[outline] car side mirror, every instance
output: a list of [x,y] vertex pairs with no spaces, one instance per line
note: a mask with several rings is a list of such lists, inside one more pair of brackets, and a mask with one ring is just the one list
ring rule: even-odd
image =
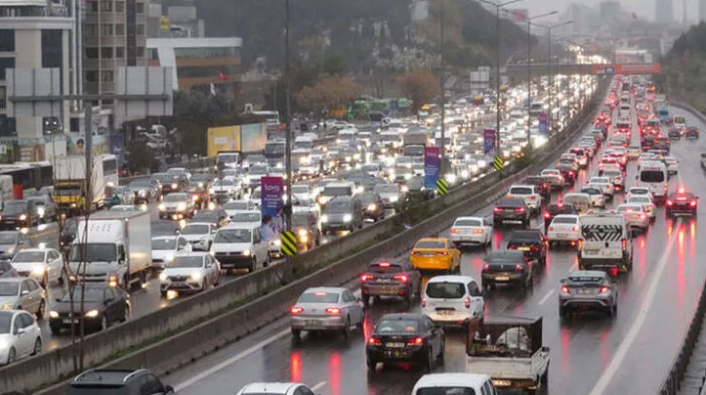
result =
[[21,293],[21,295],[25,295],[29,294],[29,290],[22,290]]
[[172,386],[168,385],[164,387],[164,394],[166,394],[175,393],[174,388]]
[[18,328],[16,332],[17,335],[24,334],[26,332],[26,328]]
[[546,346],[543,346],[541,349],[541,351],[545,353],[549,353],[550,351],[550,347]]

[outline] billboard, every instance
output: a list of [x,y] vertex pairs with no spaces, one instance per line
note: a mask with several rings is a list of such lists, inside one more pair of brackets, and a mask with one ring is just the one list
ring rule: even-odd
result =
[[424,184],[426,189],[435,190],[437,186],[436,184],[439,177],[440,171],[440,148],[432,146],[426,146],[424,153],[424,160],[425,180]]
[[261,177],[261,214],[263,218],[267,215],[272,219],[271,225],[275,233],[280,233],[283,228],[283,215],[282,211],[283,207],[283,194],[284,190],[283,179],[282,177]]
[[[85,135],[73,134],[67,134],[67,147],[66,151],[68,155],[84,155],[85,143]],[[109,153],[106,136],[102,135],[92,135],[92,154],[97,155]]]
[[240,126],[241,142],[241,148],[242,152],[259,152],[263,150],[267,140],[267,127],[266,123],[260,123],[258,124],[249,124]]
[[661,73],[661,63],[632,63],[630,64],[595,64],[591,65],[591,70],[593,74],[613,74],[636,75],[658,74]]
[[207,155],[210,157],[215,157],[219,151],[241,151],[240,141],[241,143],[240,134],[241,128],[238,124],[233,126],[215,127],[208,129],[208,150]]

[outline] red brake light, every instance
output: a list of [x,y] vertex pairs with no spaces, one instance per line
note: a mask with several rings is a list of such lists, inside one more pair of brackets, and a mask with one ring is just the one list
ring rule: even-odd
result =
[[568,286],[562,286],[561,288],[561,292],[566,294],[570,294],[570,290]]
[[464,300],[464,302],[465,308],[469,309],[471,304],[471,300],[470,297],[466,297]]
[[305,310],[302,308],[297,306],[293,306],[290,310],[290,314],[292,315],[296,315],[301,313]]
[[424,343],[424,339],[421,337],[416,337],[418,338],[410,339],[407,344],[409,346],[419,346],[423,344]]
[[579,231],[578,230],[578,228],[579,227],[576,226],[572,227],[572,231],[575,232]]
[[403,282],[407,282],[408,280],[408,276],[406,275],[395,275],[393,278],[396,280]]
[[519,271],[523,270],[523,265],[521,264],[516,264],[515,269]]
[[368,343],[370,345],[380,345],[382,344],[380,339],[374,337],[370,337],[372,338],[369,338]]
[[374,279],[374,275],[369,273],[364,273],[366,274],[361,275],[361,282],[365,282],[369,280]]
[[603,294],[609,292],[610,288],[606,286],[602,286],[600,289],[600,293]]
[[526,210],[522,207],[518,208],[515,208],[515,212],[523,212]]
[[426,297],[422,297],[420,303],[422,308],[426,307]]
[[488,264],[484,264],[483,270],[485,271],[489,270],[489,266]]
[[569,174],[570,175],[574,175],[574,171],[569,171],[568,175]]
[[455,234],[456,234],[460,233],[459,229],[455,228],[451,228],[450,231],[450,233]]
[[621,241],[623,251],[624,250],[626,250],[627,246],[627,240],[623,238]]
[[529,198],[530,200],[534,200],[536,199],[536,195],[530,195]]
[[502,208],[496,207],[494,208],[494,212],[502,212],[503,210]]
[[547,212],[545,212],[544,215],[545,218],[550,218],[551,215]]
[[690,204],[692,207],[696,207],[697,203],[696,200],[692,200]]
[[448,255],[448,251],[442,251],[438,254],[443,255]]
[[672,200],[667,200],[666,205],[669,206],[673,206],[673,204],[674,204]]
[[554,230],[553,227],[550,226],[548,229],[548,231],[553,231]]
[[680,187],[678,190],[679,195],[680,194],[684,194],[685,193],[685,189],[684,187]]
[[341,313],[341,309],[336,307],[329,307],[324,310],[330,315],[340,315]]

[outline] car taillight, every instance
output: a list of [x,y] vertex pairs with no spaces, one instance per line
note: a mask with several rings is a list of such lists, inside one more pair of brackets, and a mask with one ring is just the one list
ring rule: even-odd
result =
[[302,308],[297,306],[293,306],[290,310],[290,314],[292,315],[296,315],[301,313],[305,310]]
[[602,286],[600,289],[600,293],[602,294],[607,293],[609,292],[610,288],[606,286]]
[[495,207],[493,211],[496,212],[501,212],[504,210],[502,209],[503,208]]
[[624,252],[627,248],[627,240],[623,238],[621,241],[623,251],[624,249]]
[[561,293],[568,294],[570,294],[570,290],[568,286],[562,286],[561,289]]
[[469,309],[471,305],[471,301],[470,297],[466,297],[464,300],[464,302],[465,308]]
[[459,229],[455,228],[451,228],[450,233],[455,234],[456,234],[460,233]]
[[392,278],[401,282],[405,282],[405,284],[408,280],[409,279],[407,275],[396,275]]
[[529,249],[534,252],[539,251],[540,248],[537,246],[533,246]]
[[550,213],[545,212],[544,214],[544,218],[549,218],[551,217]]
[[364,273],[366,274],[361,275],[361,282],[365,282],[369,280],[371,280],[375,278],[373,274],[369,273]]
[[488,264],[484,264],[483,270],[485,271],[489,270],[489,266]]
[[485,231],[482,229],[474,229],[472,233],[475,234],[481,234]]
[[645,217],[645,215],[644,214],[640,214],[639,218],[642,219],[646,218]]
[[573,228],[572,226],[572,232],[576,232],[578,231],[578,227],[574,226]]
[[530,195],[529,198],[530,200],[534,200],[536,199],[536,195]]
[[438,253],[440,254],[438,255],[440,255],[444,256],[449,254],[448,251],[442,251]]
[[574,171],[569,171],[568,174],[573,176],[574,175]]
[[371,337],[370,339],[369,337],[368,344],[371,345],[381,345],[382,343],[380,339],[379,338]]
[[421,337],[416,337],[418,338],[410,339],[407,344],[409,346],[420,346],[424,343],[424,339]]
[[426,301],[427,303],[426,297],[422,297],[420,303],[422,308],[425,308],[426,306]]
[[690,204],[692,207],[696,207],[697,203],[695,200],[692,200]]
[[554,229],[554,228],[550,226],[548,229],[548,231],[553,231]]
[[341,314],[341,309],[337,307],[329,307],[325,309],[325,310],[327,314],[336,316]]
[[667,200],[666,205],[669,206],[673,206],[673,204],[674,204],[672,200]]
[[523,208],[515,208],[515,212],[523,212],[526,210]]
[[524,270],[522,269],[524,268],[522,264],[516,264],[515,269],[518,271]]

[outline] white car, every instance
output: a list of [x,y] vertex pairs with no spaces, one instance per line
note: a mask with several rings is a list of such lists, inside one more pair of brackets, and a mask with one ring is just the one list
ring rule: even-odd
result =
[[318,287],[305,290],[290,311],[290,326],[292,335],[295,339],[299,339],[302,331],[330,331],[342,333],[345,338],[349,338],[352,326],[362,327],[365,319],[365,313],[363,303],[346,288],[334,287]]
[[292,186],[292,195],[299,199],[309,200],[313,198],[312,189],[310,185],[306,184],[296,184]]
[[628,189],[628,192],[625,199],[629,199],[636,196],[647,196],[651,198],[649,199],[652,199],[652,195],[650,189],[646,187],[632,187]]
[[33,248],[18,251],[11,261],[11,265],[21,276],[34,278],[38,282],[45,288],[52,282],[59,282],[63,281],[63,260],[60,253],[57,250],[48,248],[44,249]]
[[679,166],[678,162],[675,157],[668,156],[664,158],[664,162],[665,161],[667,166],[668,172],[671,176],[678,173]]
[[559,190],[564,188],[565,184],[565,180],[561,173],[559,169],[545,169],[539,174],[546,178],[551,186],[552,190]]
[[647,213],[651,220],[655,220],[655,210],[656,206],[652,200],[651,195],[643,195],[639,196],[632,196],[628,198],[626,202],[630,204],[642,204],[645,211]]
[[160,291],[162,296],[166,296],[169,291],[176,291],[180,293],[191,293],[204,291],[208,290],[211,286],[217,286],[220,282],[221,276],[219,262],[206,252],[185,252],[177,255],[171,263],[166,266],[159,276],[160,284]]
[[551,246],[554,244],[565,242],[570,242],[573,246],[581,237],[581,230],[580,217],[576,215],[561,214],[554,217],[551,223],[547,229],[547,238]]
[[512,185],[509,190],[507,196],[509,198],[516,198],[523,199],[525,203],[530,209],[536,213],[542,205],[542,199],[541,195],[537,192],[534,185]]
[[597,186],[593,186],[589,185],[583,187],[580,191],[580,193],[584,193],[589,195],[590,199],[590,203],[591,207],[605,208],[606,204],[606,198],[601,189]]
[[222,205],[222,207],[226,212],[229,217],[231,217],[237,212],[254,210],[256,207],[251,201],[247,200],[232,200]]
[[426,284],[421,301],[422,312],[435,322],[457,325],[473,319],[484,319],[485,302],[480,287],[474,278],[469,276],[453,275],[433,276]]
[[641,231],[646,231],[649,227],[650,221],[650,217],[644,209],[643,204],[635,203],[625,203],[618,206],[617,212],[624,216],[629,227],[633,229],[636,228]]
[[189,223],[180,231],[180,236],[184,237],[191,245],[192,249],[195,251],[207,251],[209,250],[213,240],[213,236],[218,228],[216,224],[203,222],[204,223],[195,222]]
[[170,235],[171,236],[163,236],[153,237],[151,241],[152,249],[152,261],[153,263],[163,267],[173,261],[177,253],[183,251],[188,252],[192,252],[192,247],[185,237],[178,235],[174,236]]
[[493,235],[493,227],[485,218],[479,217],[459,217],[454,222],[450,230],[451,239],[457,248],[467,244],[473,245],[488,246],[492,245]]
[[258,383],[250,383],[243,387],[236,395],[252,395],[256,394],[259,395],[265,394],[270,395],[312,395],[316,393],[305,385],[300,383],[286,382],[275,382],[267,383],[262,382]]
[[[35,317],[23,310],[5,310],[0,312],[0,348],[0,364],[7,365],[23,358],[41,353],[42,349],[42,341],[41,330],[36,322]],[[18,332],[17,328],[23,328]]]
[[235,224],[250,227],[258,227],[262,225],[262,216],[261,211],[257,210],[250,210],[248,211],[242,211],[236,212],[231,216],[231,220],[230,224]]
[[604,195],[608,196],[612,198],[615,192],[614,186],[608,177],[591,177],[587,185],[600,188]]
[[260,267],[266,267],[270,264],[269,249],[269,243],[263,239],[260,230],[260,226],[254,227],[246,225],[230,223],[227,227],[219,229],[215,235],[210,249],[211,255],[215,257],[221,264],[221,268],[225,270],[236,269],[247,269],[250,273]]

